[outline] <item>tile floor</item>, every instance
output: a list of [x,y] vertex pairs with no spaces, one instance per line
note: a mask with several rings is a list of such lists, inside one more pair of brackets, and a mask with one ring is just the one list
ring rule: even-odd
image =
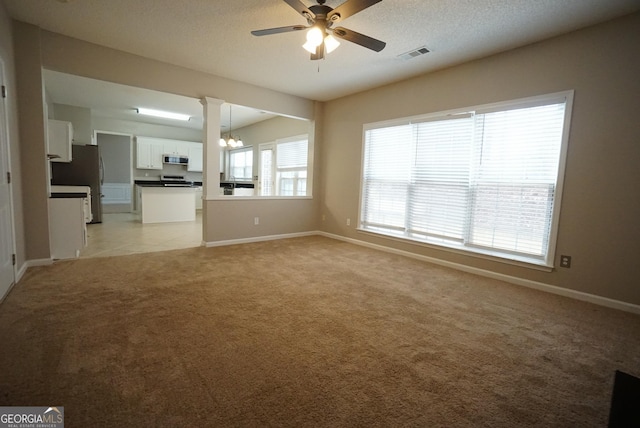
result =
[[201,246],[202,242],[202,213],[198,211],[195,221],[191,222],[142,224],[137,215],[129,213],[103,214],[103,223],[87,225],[88,245],[80,254],[80,258],[103,257],[160,251]]

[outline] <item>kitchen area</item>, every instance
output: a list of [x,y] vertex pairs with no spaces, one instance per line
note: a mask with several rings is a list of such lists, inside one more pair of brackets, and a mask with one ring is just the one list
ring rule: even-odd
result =
[[[202,245],[203,174],[204,158],[202,141],[204,120],[202,103],[197,99],[111,83],[43,69],[45,88],[44,108],[47,119],[47,159],[49,178],[49,222],[51,255],[53,259],[66,259],[118,255],[192,247]],[[282,166],[274,160],[275,147],[280,139],[308,133],[310,124],[305,120],[290,118],[248,107],[224,103],[221,108],[220,127],[220,186],[217,193],[220,197],[245,198],[277,196],[275,182]],[[148,116],[139,105],[153,106],[164,112],[182,112],[186,118]],[[296,180],[304,189],[304,178],[290,178],[291,184]],[[263,173],[265,167],[269,167],[269,173]],[[285,174],[301,174],[294,171]]]
[[[51,252],[53,259],[68,259],[82,257],[126,254],[198,246],[202,239],[201,213],[202,205],[202,144],[198,142],[128,135],[110,135],[96,134],[96,144],[78,144],[74,137],[74,124],[69,121],[49,119],[47,139],[50,185],[49,212]],[[125,149],[121,157],[117,156],[117,139]],[[119,164],[123,172],[114,174]],[[113,137],[113,142],[106,137]]]

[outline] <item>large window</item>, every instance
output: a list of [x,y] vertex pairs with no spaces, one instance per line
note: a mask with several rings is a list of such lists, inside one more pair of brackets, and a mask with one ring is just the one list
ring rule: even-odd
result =
[[280,140],[275,142],[260,145],[260,196],[307,196],[308,135],[304,135]]
[[232,181],[253,181],[253,152],[252,147],[244,147],[246,148],[236,149],[229,151],[229,176]]
[[360,226],[362,230],[514,260],[548,266],[552,263],[561,184],[572,96],[572,92],[539,97],[466,109],[388,123],[365,126]]

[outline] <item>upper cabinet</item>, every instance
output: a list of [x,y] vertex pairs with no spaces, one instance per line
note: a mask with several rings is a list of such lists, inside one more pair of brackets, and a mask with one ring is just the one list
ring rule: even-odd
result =
[[163,155],[176,155],[188,157],[189,161],[187,167],[187,171],[201,172],[203,167],[203,150],[202,143],[177,140],[163,139],[159,138],[138,136],[136,139],[136,151],[137,155],[136,166],[139,169],[163,169]]
[[188,145],[193,143],[174,140],[168,140],[163,143],[163,154],[175,155],[182,156],[188,156]]
[[203,172],[203,149],[202,144],[198,143],[189,143],[188,152],[188,165],[187,170],[194,172]]
[[163,168],[162,159],[163,151],[164,149],[162,143],[141,137],[138,137],[136,144],[136,165],[138,169],[154,169],[158,170]]
[[48,119],[47,128],[47,154],[49,159],[53,162],[72,162],[72,157],[73,127],[71,122]]

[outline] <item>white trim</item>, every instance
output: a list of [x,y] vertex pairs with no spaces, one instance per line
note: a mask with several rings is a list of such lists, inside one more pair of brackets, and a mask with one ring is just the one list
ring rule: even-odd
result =
[[16,276],[15,283],[16,284],[21,280],[25,273],[26,273],[29,266],[27,262],[26,262],[22,264],[20,268],[17,272]]
[[311,231],[309,232],[304,232],[274,235],[261,236],[248,238],[236,239],[220,241],[214,241],[206,242],[203,244],[207,247],[216,247],[260,242],[292,238],[312,236],[322,234],[318,231]]
[[556,101],[561,102],[569,99],[573,100],[574,93],[574,89],[570,89],[551,93],[501,101],[492,103],[452,109],[443,111],[433,112],[406,117],[385,120],[376,122],[366,123],[363,126],[363,131],[381,128],[404,125],[432,120],[445,119],[451,116],[482,114],[503,109],[504,107],[521,108],[539,105],[544,102],[552,103]]
[[406,237],[363,229],[359,227],[355,229],[358,233],[367,234],[374,237],[381,237],[395,241],[418,246],[425,247],[441,251],[445,251],[461,255],[488,260],[499,263],[547,272],[552,272],[555,266],[537,263],[526,258],[505,258],[502,253],[497,253],[479,248],[475,248],[471,250],[467,247],[463,248],[453,245],[448,245],[445,243],[432,243],[424,241],[412,239]]
[[[424,244],[438,248],[458,250],[467,255],[484,255],[508,263],[518,265],[522,263],[532,268],[550,271],[554,268],[556,249],[559,230],[559,222],[565,173],[574,95],[574,89],[562,91],[481,105],[419,115],[364,124],[362,132],[358,210],[356,227],[358,231],[370,233],[383,237],[400,239],[410,243]],[[452,118],[470,117],[476,114],[483,114],[505,110],[518,109],[558,103],[565,102],[563,125],[557,173],[547,248],[543,258],[529,257],[524,253],[504,251],[497,248],[483,248],[462,243],[458,245],[435,242],[428,237],[420,239],[410,235],[407,230],[402,229],[404,235],[394,235],[363,226],[365,160],[367,149],[367,131]],[[407,211],[411,203],[407,195]]]
[[396,254],[431,263],[478,275],[507,282],[512,284],[534,289],[594,304],[640,315],[640,305],[625,302],[591,294],[556,286],[539,282],[511,276],[452,262],[417,254],[380,245],[319,231],[319,235],[374,249]]
[[16,287],[26,273],[29,268],[33,267],[49,265],[53,264],[53,260],[48,258],[46,259],[42,259],[30,260],[23,263],[19,269],[15,266],[16,274],[15,279],[8,289],[4,295],[0,297],[0,303],[1,305],[9,295],[12,290]]
[[50,258],[45,258],[43,259],[35,259],[26,261],[25,264],[27,268],[50,265],[54,263],[54,260]]
[[[9,101],[10,91],[8,79],[5,70],[5,61],[3,57],[0,57],[0,86],[3,86],[7,92],[7,98],[3,98],[1,102],[3,107],[2,110],[3,114],[0,119],[3,123],[0,129],[3,129],[6,140],[6,146],[4,149],[0,146],[0,150],[5,150],[7,166],[7,170],[11,175],[12,179],[8,186],[8,203],[9,213],[11,248],[11,252],[13,256],[17,256],[17,247],[15,215],[14,184],[16,179],[12,167],[12,154],[11,149],[12,137],[10,128],[9,113]],[[12,266],[14,283],[10,285],[4,296],[6,297],[14,284],[18,282],[18,274],[17,265]],[[15,88],[15,82],[13,87]]]

